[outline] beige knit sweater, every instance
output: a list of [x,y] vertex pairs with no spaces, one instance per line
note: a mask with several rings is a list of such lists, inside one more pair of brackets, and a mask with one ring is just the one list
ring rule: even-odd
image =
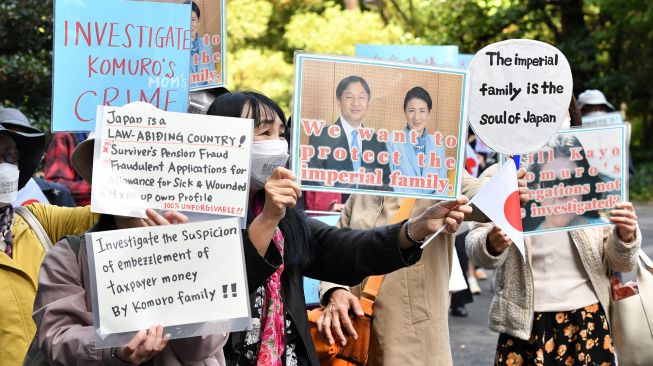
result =
[[[478,224],[466,237],[466,250],[469,257],[478,265],[487,269],[496,269],[494,284],[494,294],[489,313],[489,328],[527,341],[530,336],[534,313],[534,293],[530,254],[531,246],[529,238],[525,236],[526,260],[514,245],[498,256],[491,255],[487,250],[486,239],[494,224]],[[605,226],[580,229],[571,231],[571,238],[580,255],[583,265],[587,272],[592,286],[609,319],[610,287],[607,271],[629,272],[634,268],[637,258],[637,253],[641,245],[641,231],[637,229],[636,237],[630,244],[620,240],[614,226]]]

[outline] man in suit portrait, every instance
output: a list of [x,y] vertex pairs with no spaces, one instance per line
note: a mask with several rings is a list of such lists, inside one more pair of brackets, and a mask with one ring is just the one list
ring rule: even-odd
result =
[[[309,139],[309,144],[317,149],[321,146],[329,147],[331,152],[325,159],[321,159],[317,152],[308,163],[309,168],[342,171],[373,173],[380,168],[382,173],[382,185],[368,185],[360,183],[349,183],[335,182],[334,186],[339,187],[378,190],[391,190],[388,186],[390,169],[388,164],[380,164],[376,158],[378,153],[386,151],[386,144],[378,140],[375,133],[371,134],[371,139],[361,135],[361,131],[366,127],[363,123],[369,108],[371,100],[371,93],[368,83],[362,78],[358,76],[348,76],[341,80],[336,89],[336,97],[340,112],[340,116],[333,124],[339,127],[339,132],[334,138],[327,133],[329,126],[323,128],[320,135],[312,135]],[[346,152],[345,158],[339,161],[333,157],[333,152],[339,148],[343,148]],[[367,162],[362,159],[363,151],[372,150],[375,158]],[[305,181],[304,184],[315,185],[320,185],[319,181]]]

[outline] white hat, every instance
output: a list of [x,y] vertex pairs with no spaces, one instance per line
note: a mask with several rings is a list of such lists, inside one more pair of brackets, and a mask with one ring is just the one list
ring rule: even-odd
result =
[[605,105],[612,111],[616,110],[607,100],[603,93],[599,90],[595,89],[586,90],[578,96],[578,100],[579,108],[582,109],[586,105]]

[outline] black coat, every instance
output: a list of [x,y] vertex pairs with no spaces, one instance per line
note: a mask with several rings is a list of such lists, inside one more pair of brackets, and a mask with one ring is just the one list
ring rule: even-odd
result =
[[[342,171],[352,171],[354,170],[350,155],[350,149],[340,118],[333,124],[340,127],[341,134],[336,138],[329,136],[327,132],[328,125],[323,128],[320,135],[309,137],[309,145],[314,147],[316,151],[315,155],[308,163],[309,168],[324,169]],[[389,183],[390,168],[388,164],[380,164],[376,159],[369,163],[361,161],[361,167],[364,167],[366,172],[372,172],[376,169],[383,169],[382,177],[384,186],[371,186],[359,185],[359,189],[378,190],[390,190]],[[338,148],[343,148],[346,152],[346,157],[343,161],[338,161],[333,158],[331,154],[326,160],[317,158],[317,147],[324,146],[331,148],[331,153]],[[387,151],[386,144],[378,140],[375,132],[370,140],[361,139],[361,145],[362,151],[371,150],[378,154],[380,152]],[[355,188],[350,184],[336,183],[334,187]],[[313,181],[305,181],[301,184],[308,185],[323,185]]]
[[[399,232],[401,224],[390,225],[369,230],[356,230],[348,228],[337,228],[311,218],[304,218],[308,227],[309,243],[313,250],[307,265],[303,266],[286,264],[282,276],[282,299],[285,307],[298,330],[301,341],[296,347],[304,347],[310,366],[320,366],[310,334],[303,285],[303,276],[307,276],[315,279],[353,286],[362,282],[365,277],[372,275],[385,274],[415,263],[421,258],[421,251],[418,246],[402,251],[399,246]],[[243,241],[249,290],[253,299],[255,290],[263,285],[282,263],[281,255],[274,243],[270,244],[264,257],[260,256],[248,237],[247,231],[243,229]],[[233,358],[239,358],[233,347],[242,342],[245,332],[231,334],[231,339],[225,347],[225,354],[229,364],[233,364]],[[290,237],[282,232],[285,238]]]

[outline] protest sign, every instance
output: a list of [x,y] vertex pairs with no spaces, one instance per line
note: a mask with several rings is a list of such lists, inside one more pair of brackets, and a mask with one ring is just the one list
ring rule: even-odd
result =
[[564,55],[556,48],[543,42],[519,39],[503,41],[486,46],[475,55],[470,64],[470,91],[469,116],[470,124],[477,136],[495,151],[506,154],[518,154],[536,151],[546,144],[561,126],[570,104],[573,83],[570,66]]
[[[102,348],[126,344],[133,334],[123,334],[145,329],[160,323],[174,339],[204,334],[212,326],[202,326],[197,323],[212,322],[222,322],[222,330],[235,331],[244,330],[250,326],[250,312],[241,234],[237,218],[201,222],[86,233],[86,249],[89,260],[94,323]],[[185,328],[180,325],[191,325]]]
[[218,87],[226,85],[225,79],[226,74],[225,68],[226,46],[226,31],[225,0],[193,0],[192,4],[191,15],[190,86],[191,91]]
[[621,112],[610,112],[612,113],[598,114],[600,115],[582,116],[582,126],[613,125],[624,124],[623,116]]
[[322,56],[298,53],[295,59],[296,74],[295,83],[294,115],[298,121],[293,130],[293,153],[292,168],[304,190],[447,199],[452,199],[459,195],[465,148],[467,77],[466,71],[440,68],[423,65],[400,64],[377,60]]
[[418,45],[385,45],[357,44],[355,50],[356,57],[363,57],[396,62],[403,62],[434,66],[454,67],[458,59],[458,46],[440,46]]
[[458,59],[457,68],[466,69],[468,69],[472,59],[473,59],[474,55],[470,54],[458,54]]
[[618,203],[627,200],[627,181],[626,140],[625,125],[573,129],[561,131],[541,150],[521,156],[521,166],[527,170],[526,179],[530,193],[530,200],[522,209],[522,221],[525,234],[534,234],[558,231],[564,231],[584,227],[610,224],[609,212]]
[[161,111],[144,102],[136,102],[123,107],[98,107],[98,121],[95,144],[91,203],[93,212],[127,216],[143,217],[146,208],[167,209],[231,216],[245,217],[249,190],[250,161],[253,121],[249,119],[232,118]]
[[187,109],[189,75],[190,25],[190,5],[186,4],[117,0],[55,0],[52,131],[94,131],[96,112],[97,105],[121,106],[134,101],[146,101],[163,110],[181,112]]

